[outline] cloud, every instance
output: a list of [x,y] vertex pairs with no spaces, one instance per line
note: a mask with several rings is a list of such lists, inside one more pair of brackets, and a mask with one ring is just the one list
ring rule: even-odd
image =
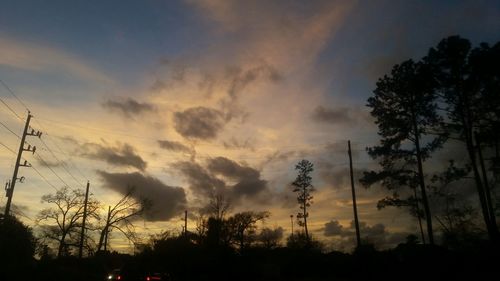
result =
[[244,140],[239,140],[234,137],[232,137],[226,141],[223,141],[223,144],[224,148],[229,149],[248,149],[252,151],[256,150],[253,143],[249,138]]
[[309,153],[305,150],[295,151],[297,150],[285,151],[280,151],[278,150],[266,156],[264,161],[263,162],[264,165],[277,162],[284,162],[290,160],[288,159],[297,158],[305,158],[308,154]]
[[142,158],[142,157],[135,153],[135,149],[130,145],[126,143],[122,144],[118,143],[116,147],[106,146],[100,144],[94,143],[86,143],[78,148],[77,152],[83,157],[91,159],[104,161],[109,164],[116,166],[127,166],[134,167],[142,171],[144,171],[147,165],[147,164]]
[[337,221],[332,220],[332,221],[325,223],[324,231],[324,235],[328,237],[331,236],[343,236],[345,233],[345,231],[342,225]]
[[246,198],[255,199],[269,188],[267,186],[267,181],[261,179],[259,171],[250,167],[241,165],[225,157],[216,157],[208,161],[207,168],[209,171],[216,175],[221,175],[233,181],[237,182],[229,188],[231,194],[234,199]]
[[[350,179],[350,170],[348,164],[347,152],[346,155],[346,164],[336,165],[326,161],[317,161],[316,166],[318,173],[321,179],[330,186],[334,188],[339,188],[350,187],[351,184]],[[356,168],[353,168],[353,172],[355,181],[355,185],[357,185],[357,180],[362,177],[365,170]]]
[[172,165],[172,167],[178,170],[186,179],[189,185],[191,190],[197,195],[202,196],[207,196],[216,192],[225,192],[225,182],[219,179],[212,175],[204,168],[200,165],[194,162],[182,161],[183,162],[178,162]]
[[44,46],[38,43],[34,45],[24,42],[17,41],[4,38],[0,38],[0,65],[5,65],[16,68],[21,69],[40,72],[55,72],[53,71],[67,72],[80,78],[94,81],[112,83],[112,79],[102,72],[91,66],[83,60],[71,54],[67,53],[62,50]]
[[159,140],[157,141],[160,147],[160,148],[171,151],[178,152],[184,152],[192,154],[194,151],[193,149],[179,142],[166,140]]
[[182,176],[186,179],[191,189],[195,195],[202,198],[215,193],[224,193],[228,198],[234,202],[238,202],[242,199],[246,199],[261,202],[266,200],[265,195],[269,195],[268,182],[260,178],[260,172],[253,168],[241,165],[230,159],[223,157],[217,157],[207,160],[206,168],[195,162],[182,161],[174,164],[171,166],[178,170]]
[[141,115],[145,113],[155,112],[155,106],[149,103],[141,103],[131,98],[127,98],[126,100],[120,101],[108,100],[101,105],[105,108],[117,112],[128,118],[132,118],[135,116]]
[[135,188],[133,196],[136,200],[147,199],[152,205],[145,215],[146,219],[150,221],[166,221],[176,216],[185,208],[186,200],[185,192],[183,188],[170,186],[165,184],[155,177],[144,175],[138,172],[130,173],[110,173],[103,171],[97,171],[97,174],[101,177],[104,182],[104,186],[110,189],[118,192],[122,194],[126,194],[131,186]]
[[160,60],[160,66],[157,71],[161,73],[161,77],[156,78],[152,86],[151,87],[151,91],[155,92],[159,92],[171,89],[178,85],[182,85],[186,82],[186,78],[188,71],[188,66],[184,62],[178,61],[174,61],[164,58]]
[[[361,239],[368,243],[372,243],[380,248],[390,248],[405,241],[405,238],[411,233],[403,232],[391,232],[387,231],[385,225],[380,223],[371,226],[362,221],[359,224]],[[355,246],[355,224],[352,220],[348,228],[344,227],[336,220],[327,221],[322,229],[324,235],[328,237],[336,237],[345,240],[346,243]]]
[[215,109],[200,106],[198,107],[189,108],[181,112],[174,112],[174,127],[177,132],[185,138],[204,139],[211,139],[215,138],[225,125],[225,122],[223,118],[223,114],[219,111]]
[[262,77],[266,78],[272,82],[277,82],[282,80],[283,76],[272,66],[267,63],[263,62],[263,63],[253,67],[243,70],[237,67],[235,68],[228,68],[226,72],[228,77],[230,78],[230,83],[228,89],[228,94],[232,99],[236,99],[238,96],[248,85]]
[[55,161],[46,160],[42,160],[42,158],[36,158],[36,161],[41,165],[48,167],[63,167],[63,163],[59,161],[53,160]]
[[243,70],[241,67],[228,67],[226,70],[226,78],[229,82],[227,89],[227,97],[221,99],[220,103],[222,106],[222,110],[225,114],[225,118],[228,122],[233,118],[241,117],[243,122],[248,115],[241,107],[238,102],[239,97],[244,91],[248,87],[253,83],[267,78],[267,80],[274,83],[283,80],[283,76],[271,65],[266,62],[262,62],[254,66],[250,66]]
[[334,124],[343,124],[354,123],[356,120],[351,109],[345,107],[333,108],[326,108],[322,106],[317,106],[314,111],[312,117],[316,122]]
[[240,165],[234,161],[224,157],[217,157],[208,160],[208,164],[207,166],[208,170],[215,174],[222,175],[229,178],[237,180],[247,178],[255,178],[260,176],[260,172],[252,168]]

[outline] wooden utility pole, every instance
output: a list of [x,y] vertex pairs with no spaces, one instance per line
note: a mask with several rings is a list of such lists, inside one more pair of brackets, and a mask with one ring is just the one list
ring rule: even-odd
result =
[[5,209],[4,215],[7,216],[10,214],[10,211],[15,185],[18,180],[22,182],[25,177],[17,178],[18,172],[19,167],[31,167],[31,165],[25,161],[24,164],[20,163],[23,151],[29,151],[35,153],[37,147],[29,145],[28,144],[28,148],[24,148],[26,136],[36,136],[40,137],[42,132],[36,132],[32,128],[31,132],[28,132],[30,121],[32,116],[28,110],[28,113],[20,144],[15,165],[14,171],[12,179],[10,183],[10,187],[7,188],[7,197],[8,197]]
[[294,232],[293,225],[294,227],[293,222],[293,215],[290,215],[291,225],[291,236],[293,239]]
[[361,244],[360,232],[359,225],[357,210],[356,197],[354,183],[353,168],[352,161],[352,157],[350,140],[348,140],[348,152],[349,158],[350,170],[351,186],[353,203],[354,219],[355,223],[356,233],[357,246],[359,247]]
[[79,251],[79,258],[82,258],[83,249],[84,241],[85,228],[87,213],[87,208],[89,189],[89,181],[87,181],[86,191],[85,195],[84,206],[84,211],[82,221],[82,225],[80,238]]
[[107,249],[108,238],[109,230],[109,224],[111,212],[111,206],[108,206],[108,213],[106,223],[105,230],[104,247],[104,251],[108,250]]
[[187,237],[187,214],[188,214],[187,210],[185,210],[184,223],[184,236]]

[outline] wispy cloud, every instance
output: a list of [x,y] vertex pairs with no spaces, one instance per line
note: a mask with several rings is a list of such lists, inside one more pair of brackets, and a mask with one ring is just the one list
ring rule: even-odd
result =
[[128,118],[134,118],[135,116],[139,116],[148,113],[155,112],[156,108],[153,104],[145,102],[141,103],[132,98],[128,98],[124,100],[113,100],[109,99],[102,104],[103,107],[112,111],[117,112]]
[[25,70],[41,72],[61,72],[68,73],[80,79],[108,83],[113,83],[113,79],[95,67],[86,62],[82,59],[63,50],[47,46],[19,41],[6,38],[0,38],[0,64]]
[[116,146],[111,146],[94,143],[85,143],[77,149],[77,153],[84,157],[91,159],[104,161],[111,165],[118,166],[133,167],[139,170],[143,171],[146,169],[147,163],[141,156],[137,154],[134,147],[126,143],[122,144],[118,142]]

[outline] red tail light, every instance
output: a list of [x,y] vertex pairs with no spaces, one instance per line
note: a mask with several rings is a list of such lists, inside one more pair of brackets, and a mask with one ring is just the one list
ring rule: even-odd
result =
[[150,276],[146,277],[146,281],[150,281],[152,279],[149,277]]
[[117,280],[121,280],[121,276],[119,274],[117,277]]

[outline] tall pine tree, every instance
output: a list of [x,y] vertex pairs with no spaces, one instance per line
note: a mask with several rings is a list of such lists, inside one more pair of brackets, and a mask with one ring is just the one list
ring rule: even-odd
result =
[[298,174],[295,180],[292,184],[294,187],[293,192],[297,192],[297,200],[300,206],[301,212],[297,213],[297,218],[300,225],[304,227],[306,238],[309,244],[310,239],[308,231],[307,222],[308,216],[309,218],[308,208],[312,202],[313,196],[309,195],[314,189],[311,183],[313,178],[309,174],[314,170],[313,165],[310,161],[306,160],[302,160],[297,163],[294,169],[298,170]]
[[[434,82],[427,68],[424,64],[409,60],[394,66],[390,75],[386,75],[378,80],[373,96],[368,99],[368,106],[372,109],[371,114],[374,118],[379,130],[380,144],[367,149],[370,156],[375,159],[380,159],[381,171],[365,172],[364,177],[360,180],[366,187],[378,182],[393,192],[392,196],[380,201],[379,204],[394,205],[399,206],[406,205],[418,210],[418,203],[422,203],[426,221],[429,243],[434,244],[431,213],[429,205],[424,177],[423,162],[429,157],[431,152],[440,147],[442,143],[442,138],[433,134],[442,120],[437,113],[434,92]],[[405,186],[415,190],[405,200],[399,197],[406,192],[400,189]],[[416,198],[415,188],[419,188],[420,198]]]

